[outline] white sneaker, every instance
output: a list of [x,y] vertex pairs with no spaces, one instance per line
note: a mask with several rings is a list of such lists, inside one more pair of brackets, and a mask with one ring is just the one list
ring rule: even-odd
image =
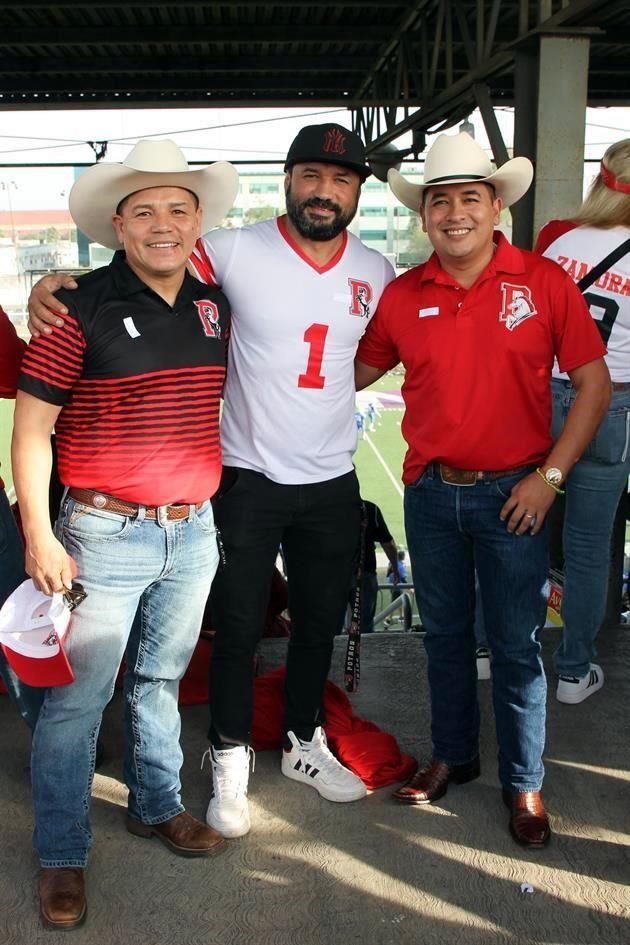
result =
[[560,676],[557,685],[556,697],[559,702],[567,704],[579,704],[603,687],[604,675],[602,668],[596,664],[590,664],[590,671],[582,678],[571,676]]
[[477,674],[478,680],[489,680],[491,677],[490,653],[488,648],[484,646],[479,646],[476,651],[476,658]]
[[305,783],[313,787],[327,800],[335,802],[348,802],[357,800],[366,796],[367,790],[362,780],[342,765],[328,749],[325,734],[322,728],[317,727],[311,741],[300,741],[292,731],[286,734],[292,745],[290,750],[283,749],[281,768],[283,774],[289,778]]
[[202,767],[207,756],[212,768],[212,793],[206,815],[206,822],[225,838],[238,838],[248,833],[251,826],[247,799],[250,757],[254,771],[254,753],[251,748],[239,746],[227,749],[216,749],[210,746],[202,758]]

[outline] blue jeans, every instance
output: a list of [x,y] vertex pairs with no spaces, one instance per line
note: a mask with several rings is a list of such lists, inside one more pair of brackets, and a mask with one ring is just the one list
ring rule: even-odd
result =
[[478,581],[476,578],[475,585],[476,600],[475,609],[475,617],[474,628],[477,648],[488,647],[487,635],[481,595]]
[[78,576],[89,596],[74,612],[66,650],[76,679],[70,685],[47,689],[33,740],[32,787],[35,818],[34,844],[44,867],[85,867],[92,842],[89,809],[97,737],[103,711],[112,695],[120,662],[126,654],[127,668],[124,684],[126,745],[123,776],[129,790],[128,809],[130,816],[147,824],[161,823],[182,812],[179,774],[182,762],[178,689],[197,640],[203,611],[218,560],[214,523],[210,502],[184,520],[168,522],[165,526],[144,517],[144,508],[135,518],[87,508],[71,499],[65,499],[57,524],[58,535],[78,565]]
[[[595,436],[567,479],[563,530],[564,582],[562,613],[565,628],[561,644],[554,657],[555,669],[559,674],[583,678],[596,654],[594,642],[605,613],[610,565],[611,539],[616,511],[622,494],[627,487],[630,470],[630,390],[613,391],[610,407]],[[552,380],[553,407],[552,433],[555,440],[561,432],[575,397],[575,392],[568,382]]]
[[[24,568],[24,550],[16,524],[4,489],[0,489],[0,608],[10,595],[27,577]],[[4,653],[0,648],[0,674],[7,688],[8,693],[19,713],[32,731],[36,723],[45,690],[28,686],[19,680],[6,661]]]
[[425,633],[432,715],[433,757],[450,765],[467,763],[478,755],[479,725],[474,625],[475,609],[475,568],[478,576],[489,644],[493,654],[492,688],[499,756],[499,778],[504,788],[515,791],[535,791],[541,788],[544,771],[542,761],[545,734],[546,684],[537,634],[544,623],[546,608],[544,592],[548,566],[546,528],[537,535],[512,536],[499,518],[500,509],[521,475],[468,486],[455,486],[443,483],[439,476],[428,471],[413,485],[405,488],[405,525],[417,597]]

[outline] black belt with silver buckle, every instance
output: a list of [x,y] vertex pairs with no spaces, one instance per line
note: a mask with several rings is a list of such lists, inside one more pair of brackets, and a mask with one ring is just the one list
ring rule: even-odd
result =
[[447,484],[461,486],[474,486],[477,482],[490,481],[495,481],[502,478],[526,473],[531,471],[531,467],[526,465],[504,470],[495,470],[489,471],[456,469],[433,461],[427,465],[427,470],[434,475],[439,475],[442,481]]

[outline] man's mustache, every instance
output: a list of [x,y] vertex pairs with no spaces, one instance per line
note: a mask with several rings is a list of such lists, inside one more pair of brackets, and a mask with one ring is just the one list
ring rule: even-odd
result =
[[301,205],[305,208],[308,207],[314,207],[329,210],[335,212],[341,212],[341,207],[333,202],[333,201],[320,198],[310,198]]

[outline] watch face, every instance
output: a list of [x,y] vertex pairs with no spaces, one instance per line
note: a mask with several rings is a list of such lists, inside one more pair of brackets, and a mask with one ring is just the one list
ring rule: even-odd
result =
[[545,478],[551,483],[555,485],[559,485],[562,480],[562,474],[561,470],[555,467],[549,467],[545,472]]

